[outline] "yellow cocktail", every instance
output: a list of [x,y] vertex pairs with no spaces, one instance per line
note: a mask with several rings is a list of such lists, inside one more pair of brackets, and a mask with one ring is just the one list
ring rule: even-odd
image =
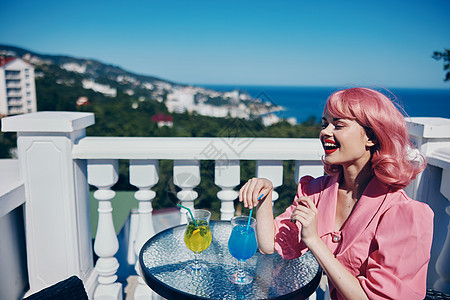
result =
[[187,227],[184,237],[184,241],[186,245],[189,249],[195,253],[200,253],[205,250],[211,245],[212,237],[209,225],[206,221],[198,220],[197,223],[198,226],[195,226],[194,222],[190,222]]
[[201,264],[198,259],[198,255],[205,250],[210,246],[212,240],[212,236],[209,224],[211,214],[208,210],[195,209],[190,212],[186,213],[187,221],[187,225],[184,236],[184,241],[187,248],[194,252],[194,261],[189,267],[196,272],[200,272],[202,268],[206,268],[205,264]]

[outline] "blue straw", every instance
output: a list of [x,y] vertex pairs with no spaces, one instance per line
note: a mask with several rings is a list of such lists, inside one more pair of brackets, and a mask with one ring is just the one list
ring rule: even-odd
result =
[[[249,227],[251,222],[251,217],[253,209],[253,207],[250,211],[249,216],[248,223],[247,227]],[[261,194],[258,198],[259,199],[257,199],[259,203],[260,200],[264,195],[265,194]]]
[[185,209],[189,211],[187,212],[189,212],[191,217],[193,221],[195,226],[198,227],[197,223],[190,209],[189,208],[184,206],[180,204],[178,204],[176,205]]

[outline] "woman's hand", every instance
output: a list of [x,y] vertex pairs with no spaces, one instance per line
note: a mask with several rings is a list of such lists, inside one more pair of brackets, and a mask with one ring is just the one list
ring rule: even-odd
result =
[[244,203],[244,207],[251,209],[258,205],[258,199],[261,194],[264,194],[263,198],[261,198],[261,201],[266,200],[267,196],[272,194],[273,189],[273,185],[271,181],[267,179],[263,178],[252,178],[245,183],[240,190],[239,195],[239,201]]
[[258,199],[263,193],[264,195],[259,202],[262,202],[256,211],[256,218],[257,220],[256,229],[259,251],[264,254],[269,254],[274,253],[274,237],[275,233],[274,228],[274,223],[272,205],[272,199],[273,185],[270,180],[263,178],[252,178],[243,185],[239,193],[239,201],[242,202],[245,207],[252,209],[258,205]]
[[297,201],[299,203],[292,213],[291,217],[291,221],[298,221],[302,226],[301,237],[303,242],[310,248],[312,242],[318,239],[320,239],[318,235],[317,229],[318,217],[318,211],[312,200],[308,197],[299,197]]

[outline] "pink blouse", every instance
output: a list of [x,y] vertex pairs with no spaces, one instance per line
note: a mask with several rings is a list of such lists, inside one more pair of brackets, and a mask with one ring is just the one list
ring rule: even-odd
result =
[[[292,205],[282,214],[275,219],[275,249],[284,259],[295,259],[308,250],[301,240],[301,226],[298,222],[294,223],[290,222],[290,217],[297,204],[296,200],[301,196],[307,196],[312,199],[318,210],[318,234],[341,263],[359,280],[362,287],[370,299],[424,299],[426,291],[426,279],[433,232],[433,213],[429,206],[409,198],[403,190],[392,191],[375,177],[371,181],[340,231],[334,231],[339,176],[323,176],[316,179],[306,175],[300,181],[297,194]],[[331,299],[343,299],[336,290],[329,281]]]

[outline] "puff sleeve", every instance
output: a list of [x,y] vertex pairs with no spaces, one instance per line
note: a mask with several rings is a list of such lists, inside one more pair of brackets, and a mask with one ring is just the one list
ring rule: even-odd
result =
[[414,201],[408,201],[394,206],[385,212],[380,221],[375,235],[376,249],[368,256],[365,275],[357,277],[361,285],[370,299],[424,299],[426,290],[426,278],[432,240],[433,212],[426,204]]

